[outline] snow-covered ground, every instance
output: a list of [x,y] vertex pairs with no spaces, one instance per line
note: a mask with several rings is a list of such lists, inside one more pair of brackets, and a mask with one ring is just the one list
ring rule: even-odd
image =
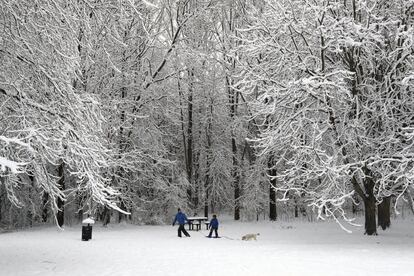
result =
[[[230,220],[221,221],[219,232],[224,238],[218,239],[205,239],[206,230],[190,232],[191,238],[177,238],[176,233],[177,227],[168,226],[147,226],[117,225],[104,228],[98,224],[93,227],[93,239],[87,242],[81,240],[81,227],[66,227],[64,231],[52,227],[40,227],[17,232],[0,234],[0,275],[174,275],[273,275],[345,275],[349,276],[364,275],[414,275],[414,219],[399,219],[392,221],[392,229],[383,232],[381,229],[378,236],[363,236],[363,228],[353,228],[353,233],[349,234],[340,229],[334,222],[323,222],[311,223],[298,221],[284,222],[234,222]],[[246,233],[261,233],[257,241],[243,241],[239,239]]]

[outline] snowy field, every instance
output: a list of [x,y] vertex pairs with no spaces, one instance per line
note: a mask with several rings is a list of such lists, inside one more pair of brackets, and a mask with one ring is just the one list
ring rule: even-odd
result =
[[[391,231],[379,231],[379,236],[364,237],[362,228],[352,228],[353,233],[349,235],[332,222],[321,222],[313,223],[293,221],[289,222],[245,222],[221,221],[219,232],[223,237],[219,239],[205,239],[206,230],[190,232],[191,238],[176,238],[176,227],[168,226],[144,226],[118,225],[105,228],[96,224],[93,229],[93,239],[87,242],[80,241],[81,233],[80,227],[66,227],[63,231],[53,227],[43,228],[39,227],[12,233],[0,233],[0,275],[168,275],[291,275],[376,275],[414,275],[414,219],[393,220]],[[243,241],[239,238],[245,233],[261,233],[257,241]]]

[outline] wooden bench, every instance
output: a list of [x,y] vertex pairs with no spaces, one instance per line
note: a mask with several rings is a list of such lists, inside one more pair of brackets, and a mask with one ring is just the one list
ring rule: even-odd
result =
[[210,222],[209,221],[205,221],[204,223],[206,227],[206,230],[208,230]]

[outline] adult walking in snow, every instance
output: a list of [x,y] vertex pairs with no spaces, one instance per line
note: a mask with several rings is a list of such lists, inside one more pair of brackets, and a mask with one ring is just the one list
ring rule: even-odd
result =
[[219,223],[216,215],[214,214],[212,219],[211,220],[209,224],[210,232],[208,236],[208,238],[211,238],[212,237],[213,229],[215,232],[215,238],[219,238],[218,233],[218,229]]
[[174,226],[177,221],[179,225],[178,232],[178,237],[182,237],[182,233],[180,232],[183,232],[185,236],[190,237],[189,233],[185,230],[184,226],[187,220],[187,219],[186,215],[183,212],[182,213],[180,208],[178,208],[178,212],[176,215],[174,220],[172,224]]

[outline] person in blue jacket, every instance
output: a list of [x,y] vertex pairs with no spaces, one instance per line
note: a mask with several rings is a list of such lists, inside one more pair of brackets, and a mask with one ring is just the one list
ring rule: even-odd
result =
[[212,237],[213,229],[215,232],[215,238],[219,238],[218,233],[218,229],[219,223],[216,215],[214,214],[212,219],[211,220],[209,224],[210,232],[208,236],[210,238]]
[[178,232],[178,237],[182,237],[181,231],[182,232],[183,232],[185,236],[190,237],[189,233],[185,230],[184,226],[187,220],[187,219],[186,215],[183,212],[182,213],[180,208],[178,208],[178,212],[176,215],[174,220],[172,224],[174,226],[177,221],[179,225]]

